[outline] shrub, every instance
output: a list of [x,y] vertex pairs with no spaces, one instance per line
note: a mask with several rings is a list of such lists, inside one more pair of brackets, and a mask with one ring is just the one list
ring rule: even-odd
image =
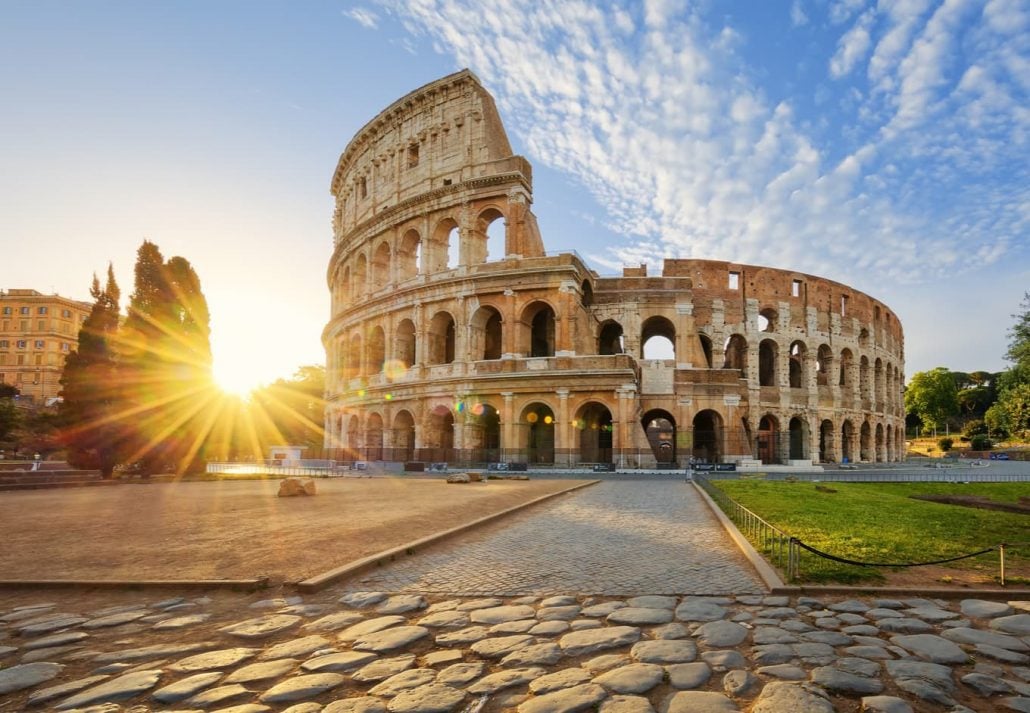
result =
[[950,451],[953,445],[953,439],[949,437],[945,437],[939,439],[937,443],[939,448],[942,452],[946,452]]
[[980,451],[983,450],[990,450],[993,445],[989,437],[985,434],[976,434],[970,440],[970,447],[974,450]]

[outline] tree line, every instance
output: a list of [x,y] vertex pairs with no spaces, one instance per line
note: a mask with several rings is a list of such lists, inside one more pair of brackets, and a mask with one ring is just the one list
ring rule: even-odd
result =
[[936,436],[940,430],[960,430],[973,441],[974,448],[981,444],[988,448],[991,441],[1011,438],[1025,441],[1030,440],[1030,292],[1024,294],[1019,313],[1013,315],[1015,322],[1008,333],[1010,340],[1005,357],[1012,365],[1008,370],[995,373],[980,371],[970,373],[954,372],[942,367],[914,374],[905,392],[906,423]]

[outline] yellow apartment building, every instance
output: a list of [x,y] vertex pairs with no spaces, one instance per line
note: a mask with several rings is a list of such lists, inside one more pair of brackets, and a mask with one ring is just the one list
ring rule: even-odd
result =
[[60,381],[67,355],[76,348],[79,331],[91,309],[92,304],[55,295],[45,295],[33,289],[0,289],[0,383],[11,384],[20,390],[21,398],[35,405],[52,405],[61,391]]

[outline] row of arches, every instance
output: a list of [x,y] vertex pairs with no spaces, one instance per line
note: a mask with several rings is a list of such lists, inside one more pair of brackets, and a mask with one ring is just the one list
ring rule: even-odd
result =
[[355,252],[344,262],[339,265],[333,275],[331,285],[334,313],[345,304],[422,274],[431,274],[456,268],[460,265],[472,265],[505,258],[506,253],[505,238],[506,218],[502,210],[494,205],[481,210],[471,222],[471,227],[463,231],[454,217],[441,218],[425,238],[416,228],[399,231],[396,238],[385,237]]

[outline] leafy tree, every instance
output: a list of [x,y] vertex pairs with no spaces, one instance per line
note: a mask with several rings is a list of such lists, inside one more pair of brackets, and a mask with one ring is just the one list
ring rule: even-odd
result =
[[951,372],[941,366],[926,372],[919,372],[914,375],[905,393],[905,405],[908,412],[917,414],[925,425],[933,427],[935,437],[937,427],[944,425],[950,417],[957,414],[959,406],[956,386]]
[[116,360],[115,347],[119,325],[119,306],[120,292],[112,269],[109,265],[106,285],[102,290],[95,274],[90,292],[95,302],[79,333],[78,348],[67,357],[61,381],[63,400],[59,413],[62,440],[67,451],[69,463],[76,467],[99,469],[105,478],[110,478],[119,460],[119,454],[125,438],[123,403]]
[[208,308],[197,275],[186,258],[174,257],[166,262],[156,244],[145,240],[137,252],[134,288],[121,337],[122,379],[133,418],[126,462],[138,463],[140,472],[145,475],[168,469],[180,474],[198,469],[202,463],[204,443],[211,426],[211,407],[217,395],[212,382]]

